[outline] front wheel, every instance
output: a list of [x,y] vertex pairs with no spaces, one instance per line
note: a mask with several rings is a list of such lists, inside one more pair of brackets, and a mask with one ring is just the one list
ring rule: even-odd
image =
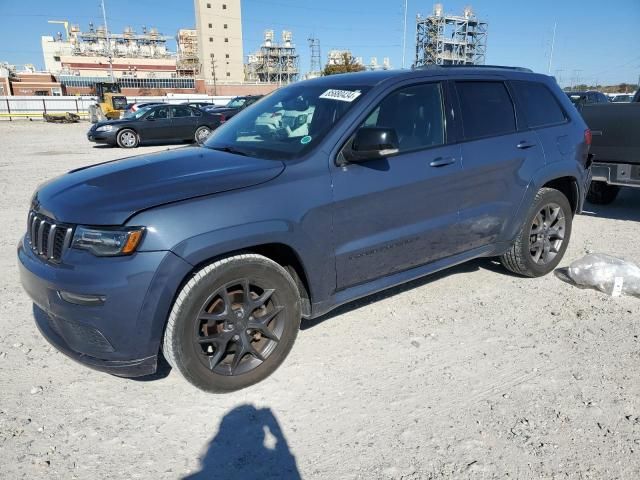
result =
[[117,144],[122,148],[136,148],[139,144],[139,138],[136,132],[130,129],[124,129],[117,133]]
[[175,300],[164,332],[163,351],[166,360],[191,383],[202,390],[218,393],[235,391],[259,382],[274,372],[285,359],[292,347],[298,332],[301,316],[299,293],[294,281],[284,268],[264,256],[252,254],[244,254],[222,259],[201,269],[184,286]]
[[197,144],[201,145],[204,143],[211,133],[211,129],[210,128],[205,126],[200,126],[195,132],[194,138]]
[[555,269],[561,260],[567,248],[571,233],[573,213],[569,202],[563,193],[551,188],[542,188],[537,193],[524,224],[511,248],[501,258],[502,264],[509,270],[517,274],[529,277],[536,277],[543,276]]

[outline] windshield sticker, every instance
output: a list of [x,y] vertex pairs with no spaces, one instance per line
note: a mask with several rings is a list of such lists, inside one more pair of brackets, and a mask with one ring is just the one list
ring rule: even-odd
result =
[[305,145],[311,142],[312,141],[312,137],[307,135],[307,136],[302,137],[300,141],[301,144],[305,144]]
[[324,99],[329,99],[347,102],[352,102],[362,94],[359,90],[354,91],[344,90],[329,89],[319,96],[319,98]]

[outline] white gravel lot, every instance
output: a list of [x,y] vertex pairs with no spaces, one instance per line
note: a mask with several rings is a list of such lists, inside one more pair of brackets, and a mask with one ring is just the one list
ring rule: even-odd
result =
[[[121,157],[130,153],[116,148],[95,147],[84,138],[89,124],[56,125],[22,121],[0,123],[0,188],[2,192],[0,258],[0,477],[10,479],[55,478],[66,479],[253,478],[356,479],[527,478],[640,479],[640,323],[640,299],[625,297],[614,299],[595,291],[575,288],[550,275],[540,279],[515,278],[489,260],[477,261],[346,306],[322,319],[306,323],[289,358],[275,374],[260,384],[234,394],[216,396],[197,391],[173,372],[145,381],[121,379],[87,369],[56,352],[38,333],[32,319],[30,302],[19,283],[14,247],[23,233],[30,196],[39,183],[75,167]],[[640,263],[640,191],[625,191],[611,207],[587,206],[594,213],[578,216],[564,265],[590,251],[614,254]],[[139,148],[135,153],[164,150],[167,146]]]

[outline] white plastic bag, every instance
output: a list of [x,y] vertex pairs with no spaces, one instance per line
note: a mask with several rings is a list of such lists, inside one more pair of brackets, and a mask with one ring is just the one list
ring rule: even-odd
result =
[[567,272],[569,277],[578,285],[594,288],[612,296],[629,295],[640,296],[640,267],[633,263],[605,254],[589,254],[582,258],[573,262],[569,267]]

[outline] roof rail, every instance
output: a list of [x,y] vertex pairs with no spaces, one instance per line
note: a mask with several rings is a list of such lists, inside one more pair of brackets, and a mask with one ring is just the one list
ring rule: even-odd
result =
[[516,71],[531,73],[533,73],[533,70],[523,67],[512,66],[494,65],[486,65],[464,64],[447,64],[445,65],[433,64],[431,65],[425,65],[414,68],[417,69],[442,68],[476,68],[483,69],[481,68],[492,69],[500,69]]

